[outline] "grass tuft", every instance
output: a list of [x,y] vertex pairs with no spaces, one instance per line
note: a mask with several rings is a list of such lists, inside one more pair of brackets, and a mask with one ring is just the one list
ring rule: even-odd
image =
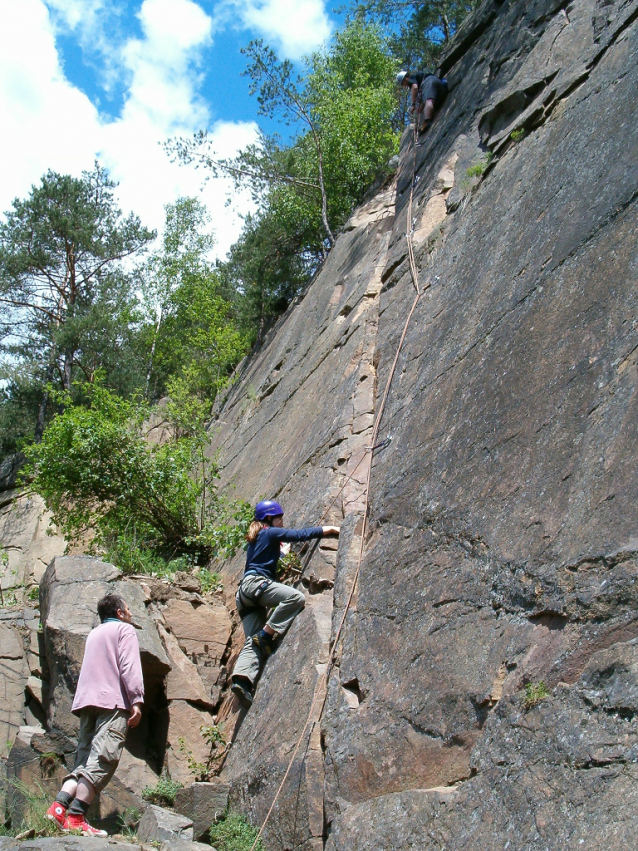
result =
[[[228,812],[210,828],[210,840],[216,851],[250,851],[259,831],[249,823],[241,813]],[[256,846],[255,851],[265,851],[261,838]]]
[[182,783],[172,780],[168,775],[160,778],[155,786],[147,786],[142,791],[142,798],[150,803],[166,807],[173,807],[177,791],[183,787]]
[[536,683],[527,683],[525,686],[524,693],[522,697],[522,706],[526,711],[532,708],[546,698],[551,696],[543,680]]

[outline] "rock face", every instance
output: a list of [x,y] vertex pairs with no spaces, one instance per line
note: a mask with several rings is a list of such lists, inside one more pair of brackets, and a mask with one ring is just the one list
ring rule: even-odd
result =
[[27,492],[22,493],[13,488],[3,490],[0,468],[0,546],[8,557],[8,562],[3,568],[0,564],[0,580],[7,604],[23,601],[26,589],[37,587],[48,564],[54,557],[63,553],[65,548],[65,540],[51,523],[50,517],[40,496]]
[[[141,725],[129,731],[123,755],[115,776],[91,807],[90,816],[112,831],[119,826],[118,817],[129,808],[141,809],[143,788],[157,784],[159,772],[167,772],[185,785],[191,784],[207,766],[224,756],[199,732],[203,726],[212,730],[224,675],[222,660],[227,651],[231,628],[230,614],[218,599],[207,599],[180,586],[194,587],[190,575],[172,585],[159,581],[145,582],[123,577],[114,565],[86,556],[56,557],[47,568],[40,587],[41,609],[13,609],[0,612],[0,686],[3,698],[0,713],[2,748],[0,764],[0,812],[7,812],[14,826],[22,823],[28,803],[12,781],[16,778],[31,787],[41,786],[51,797],[56,793],[65,774],[72,768],[75,754],[78,720],[70,711],[89,631],[99,623],[95,606],[100,597],[109,592],[119,593],[128,603],[137,625],[145,685],[145,703]],[[201,675],[205,671],[214,688]],[[179,836],[182,845],[189,837]]]
[[[343,523],[338,551],[317,548],[305,573],[335,581],[335,589],[313,594],[261,678],[252,709],[239,725],[223,776],[231,785],[231,801],[258,823],[265,816],[308,716],[319,674],[348,596],[358,562],[365,483],[371,459],[364,453],[415,294],[404,233],[412,229],[420,291],[386,401],[378,439],[392,438],[371,463],[368,525],[358,584],[346,621],[320,724],[311,724],[265,834],[270,849],[467,848],[626,848],[636,828],[634,779],[637,771],[635,690],[638,527],[636,459],[638,135],[634,114],[638,64],[638,3],[634,0],[488,1],[465,23],[441,64],[451,85],[448,101],[415,151],[410,131],[405,133],[397,184],[355,214],[303,299],[282,319],[260,351],[247,361],[213,425],[211,450],[219,452],[223,480],[248,500],[274,496],[285,505],[287,524]],[[524,685],[542,682],[548,694],[536,706],[523,707]],[[227,584],[241,572],[240,557],[226,567]],[[413,188],[412,222],[406,222]]]

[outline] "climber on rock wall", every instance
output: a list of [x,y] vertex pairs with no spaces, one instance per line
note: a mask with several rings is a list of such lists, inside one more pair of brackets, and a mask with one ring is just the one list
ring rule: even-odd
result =
[[411,103],[409,111],[412,116],[416,111],[416,119],[418,123],[418,130],[421,134],[430,127],[436,109],[440,108],[447,96],[448,86],[447,80],[429,72],[422,71],[410,74],[406,71],[400,71],[397,77],[397,84],[411,89]]
[[[231,689],[245,708],[252,704],[254,687],[262,666],[268,657],[276,648],[282,636],[305,605],[305,598],[302,592],[276,581],[278,561],[284,544],[339,534],[339,526],[318,526],[296,530],[283,528],[283,509],[279,503],[269,500],[257,503],[254,519],[245,537],[248,543],[245,571],[236,594],[237,609],[241,618],[246,640],[233,671]],[[268,610],[274,609],[268,618]]]
[[74,768],[64,779],[61,790],[47,812],[47,818],[58,825],[64,832],[79,831],[86,836],[106,837],[107,833],[91,826],[86,819],[86,813],[96,794],[104,788],[113,776],[121,757],[128,728],[136,727],[141,719],[144,689],[139,646],[131,613],[125,601],[119,595],[109,594],[98,601],[97,610],[101,623],[88,635],[76,692],[71,711],[80,717],[77,751]]

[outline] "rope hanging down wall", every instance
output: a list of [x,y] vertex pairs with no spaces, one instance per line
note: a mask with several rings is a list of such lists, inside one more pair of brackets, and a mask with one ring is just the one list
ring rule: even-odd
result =
[[[336,633],[325,671],[317,681],[309,713],[303,729],[299,737],[282,780],[250,851],[254,851],[274,809],[309,727],[313,730],[316,723],[320,723],[327,698],[327,686],[336,659],[340,638],[347,615],[350,608],[360,573],[366,532],[369,498],[371,464],[366,475],[366,484],[358,560],[351,587]],[[378,433],[390,387],[392,383],[398,361],[411,320],[422,293],[419,282],[412,240],[413,226],[412,218],[414,187],[416,172],[417,128],[415,122],[413,140],[413,162],[410,195],[407,211],[406,234],[408,256],[412,280],[415,290],[415,297],[405,323],[388,377],[378,412],[373,425],[371,444],[368,448],[320,519],[323,520],[366,456],[367,452],[372,452],[387,442],[377,445]],[[317,717],[313,720],[320,695],[321,703]]]

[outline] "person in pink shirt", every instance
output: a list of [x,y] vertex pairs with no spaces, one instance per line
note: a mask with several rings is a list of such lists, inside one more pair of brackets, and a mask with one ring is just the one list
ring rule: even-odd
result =
[[119,595],[109,594],[98,601],[97,608],[101,623],[88,635],[72,712],[80,717],[77,752],[73,771],[64,778],[62,788],[47,812],[47,818],[56,823],[64,832],[79,831],[86,836],[107,836],[106,832],[93,827],[86,821],[86,813],[96,794],[104,788],[113,776],[120,760],[128,728],[137,726],[141,719],[144,690],[139,647],[131,613],[125,601]]

